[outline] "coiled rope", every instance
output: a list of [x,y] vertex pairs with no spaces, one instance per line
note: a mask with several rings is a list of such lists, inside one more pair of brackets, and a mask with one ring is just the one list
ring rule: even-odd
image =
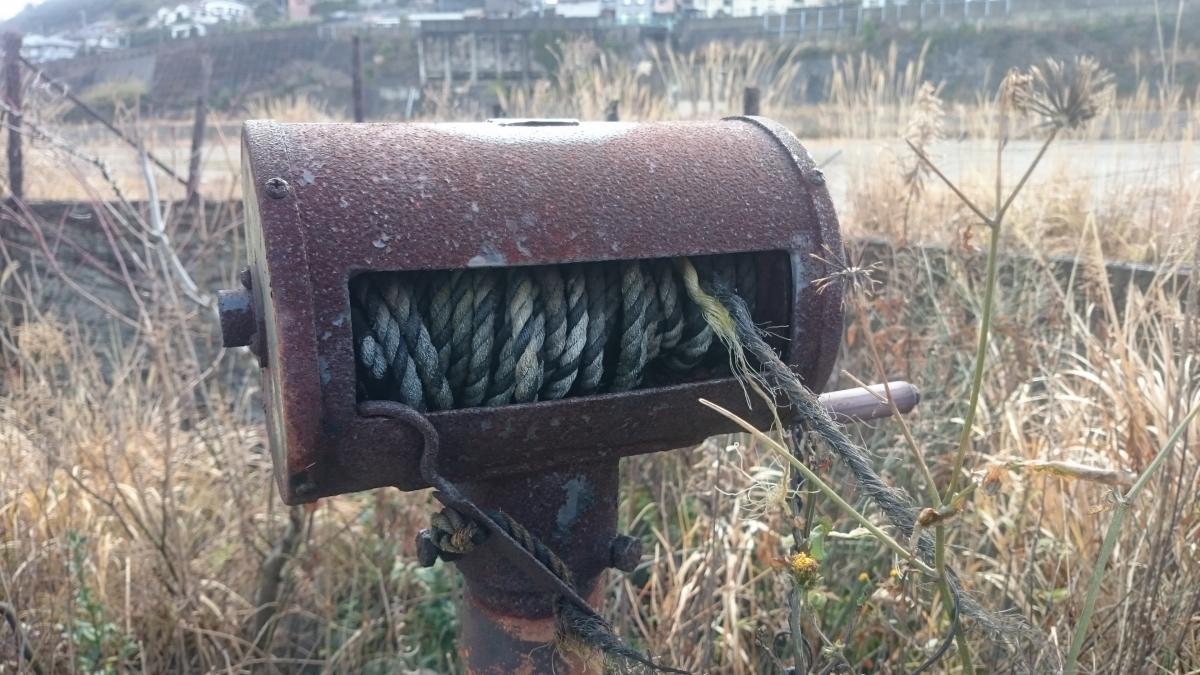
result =
[[[420,273],[373,273],[361,275],[351,283],[351,310],[361,398],[394,400],[421,411],[512,404],[634,389],[649,381],[657,383],[682,380],[706,362],[720,368],[722,360],[708,357],[719,349],[703,313],[687,292],[676,260],[636,260],[630,261]],[[722,279],[753,307],[758,282],[752,253],[690,258],[704,283]]]

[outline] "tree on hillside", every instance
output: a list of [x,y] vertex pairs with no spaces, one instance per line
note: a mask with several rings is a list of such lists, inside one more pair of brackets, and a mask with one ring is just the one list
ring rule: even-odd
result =
[[254,5],[254,15],[257,21],[262,24],[268,24],[275,23],[283,19],[283,12],[277,0],[262,0]]

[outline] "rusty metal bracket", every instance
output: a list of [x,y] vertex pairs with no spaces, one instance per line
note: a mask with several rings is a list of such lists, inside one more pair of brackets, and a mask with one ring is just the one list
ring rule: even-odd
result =
[[359,403],[359,413],[365,416],[385,417],[405,423],[420,434],[423,444],[420,461],[420,469],[423,479],[434,488],[434,497],[446,507],[454,509],[486,529],[489,537],[499,543],[501,552],[515,565],[546,590],[568,599],[587,615],[601,621],[605,621],[578,592],[555,574],[504,530],[497,525],[494,520],[468,498],[452,483],[439,473],[437,464],[440,452],[440,444],[437,432],[425,416],[412,408],[393,401],[376,400]]

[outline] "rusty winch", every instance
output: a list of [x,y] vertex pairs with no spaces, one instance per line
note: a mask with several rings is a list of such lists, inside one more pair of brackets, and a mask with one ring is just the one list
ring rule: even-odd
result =
[[[242,139],[248,267],[239,290],[221,292],[220,312],[225,346],[249,346],[262,366],[267,424],[280,493],[289,504],[375,487],[435,488],[440,501],[485,525],[489,555],[466,555],[456,561],[467,582],[462,617],[462,656],[468,672],[569,672],[586,667],[538,646],[553,639],[555,596],[586,607],[598,604],[599,576],[608,566],[630,570],[641,554],[637,541],[616,534],[619,458],[685,446],[734,429],[726,419],[696,404],[708,398],[766,427],[771,421],[764,406],[748,407],[743,387],[730,374],[727,359],[688,299],[687,269],[737,288],[759,325],[770,327],[774,348],[810,388],[819,391],[833,368],[842,330],[841,294],[835,284],[820,292],[813,282],[835,273],[842,252],[838,224],[821,172],[791,132],[763,118],[742,117],[713,122],[629,124],[542,120],[505,120],[474,124],[284,124],[248,121]],[[493,521],[497,512],[519,524],[560,557],[575,582],[568,588]],[[847,418],[884,416],[890,408],[869,392],[858,390],[822,396],[826,406]],[[915,405],[915,389],[892,386],[901,410]]]

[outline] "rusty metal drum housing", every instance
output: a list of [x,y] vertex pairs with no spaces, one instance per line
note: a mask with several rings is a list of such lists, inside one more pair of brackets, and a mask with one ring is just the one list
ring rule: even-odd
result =
[[[386,485],[408,490],[426,487],[417,468],[421,450],[420,435],[397,421],[359,414],[348,288],[352,277],[363,272],[445,270],[755,252],[770,321],[784,330],[784,359],[816,390],[826,382],[834,362],[842,329],[841,298],[835,284],[820,293],[813,281],[837,272],[841,251],[838,223],[821,173],[792,133],[763,118],[739,117],[719,121],[630,124],[527,121],[468,124],[282,124],[269,121],[248,121],[243,131],[243,171],[249,274],[243,277],[243,291],[222,292],[222,325],[227,346],[249,345],[260,359],[270,441],[281,493],[289,504]],[[764,423],[763,405],[747,411],[741,387],[729,377],[638,390],[492,408],[472,408],[428,413],[442,441],[445,474],[452,479],[477,481],[680,447],[732,429],[728,421],[696,404],[697,397],[710,398]]]

